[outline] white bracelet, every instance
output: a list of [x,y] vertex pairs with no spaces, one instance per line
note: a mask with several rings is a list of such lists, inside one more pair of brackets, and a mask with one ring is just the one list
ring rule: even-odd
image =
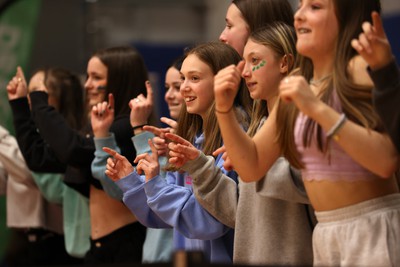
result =
[[[343,113],[342,113],[339,119],[326,134],[326,137],[329,138],[335,137],[338,131],[342,128],[344,124],[347,119],[346,115]],[[336,140],[339,138],[333,138]]]

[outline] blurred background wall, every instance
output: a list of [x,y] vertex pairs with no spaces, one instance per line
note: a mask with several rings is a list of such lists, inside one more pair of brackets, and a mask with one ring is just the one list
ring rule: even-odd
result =
[[[121,45],[133,45],[142,53],[151,75],[156,97],[156,105],[159,115],[167,115],[167,110],[163,100],[163,85],[164,73],[169,63],[180,54],[186,46],[205,41],[217,40],[225,25],[224,17],[231,0],[0,0],[0,124],[4,125],[12,131],[9,108],[5,90],[6,83],[14,75],[16,66],[21,65],[25,70],[28,77],[32,71],[42,66],[61,66],[81,74],[84,80],[87,60],[96,49]],[[400,58],[400,0],[382,0],[384,24],[398,62]],[[0,197],[0,257],[7,240],[7,233],[5,229],[4,197]],[[298,0],[289,0],[295,9]]]

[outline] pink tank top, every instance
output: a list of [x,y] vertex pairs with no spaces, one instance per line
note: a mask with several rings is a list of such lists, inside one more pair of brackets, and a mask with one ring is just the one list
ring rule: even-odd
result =
[[[346,181],[368,180],[380,178],[376,175],[375,175],[363,167],[355,161],[333,140],[330,141],[328,150],[325,154],[318,149],[316,138],[313,138],[310,147],[304,147],[303,142],[303,130],[305,126],[305,123],[308,117],[300,112],[296,120],[295,127],[295,143],[301,159],[305,167],[302,171],[302,178],[309,181],[313,180]],[[324,136],[325,132],[321,134]]]

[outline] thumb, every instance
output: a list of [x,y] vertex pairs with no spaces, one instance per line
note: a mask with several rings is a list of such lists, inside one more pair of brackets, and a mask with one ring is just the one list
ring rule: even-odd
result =
[[242,60],[237,64],[236,68],[238,72],[239,71],[240,74],[243,72],[245,64],[245,62],[246,61]]
[[213,156],[218,156],[220,154],[224,153],[226,150],[224,146],[222,146],[218,148],[213,152],[212,153]]

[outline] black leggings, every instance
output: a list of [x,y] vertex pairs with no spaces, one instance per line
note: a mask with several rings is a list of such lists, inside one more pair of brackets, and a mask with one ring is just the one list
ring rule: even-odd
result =
[[91,246],[85,257],[85,263],[88,264],[115,263],[141,263],[143,246],[146,234],[146,228],[138,222],[136,222],[120,228],[101,238],[95,240],[91,239]]

